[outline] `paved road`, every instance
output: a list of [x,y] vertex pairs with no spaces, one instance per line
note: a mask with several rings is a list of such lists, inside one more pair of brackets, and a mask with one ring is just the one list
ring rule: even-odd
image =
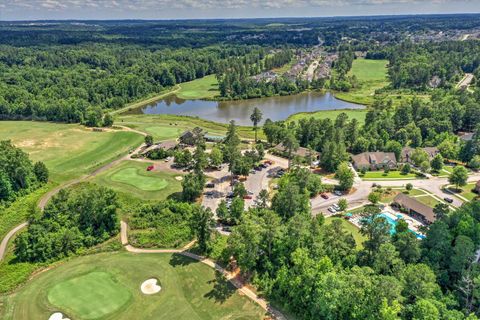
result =
[[121,221],[121,242],[127,251],[138,254],[167,253],[173,253],[180,254],[205,264],[223,274],[225,278],[231,282],[240,292],[256,303],[265,310],[275,316],[275,319],[286,320],[286,318],[282,313],[271,306],[269,304],[265,299],[261,298],[245,285],[236,275],[228,271],[221,266],[210,259],[187,251],[195,242],[194,240],[181,249],[146,249],[136,248],[128,244],[128,237],[127,233],[128,227],[127,222]]
[[24,228],[28,225],[27,222],[25,222],[17,226],[10,231],[9,231],[0,244],[0,262],[3,258],[9,242],[12,237],[19,231]]

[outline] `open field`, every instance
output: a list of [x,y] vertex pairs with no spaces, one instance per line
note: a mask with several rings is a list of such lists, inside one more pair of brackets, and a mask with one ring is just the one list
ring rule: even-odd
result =
[[313,112],[305,112],[299,113],[292,115],[288,118],[288,121],[297,121],[303,118],[328,119],[334,120],[342,113],[346,113],[349,119],[356,119],[359,123],[363,125],[365,121],[366,114],[366,110],[344,109],[346,110],[328,110]]
[[209,99],[213,98],[217,95],[219,95],[218,84],[217,80],[215,75],[209,75],[202,78],[197,79],[192,81],[179,84],[180,90],[176,92],[176,96],[182,99]]
[[[245,297],[240,296],[231,284],[206,265],[183,256],[173,254],[144,254],[140,255],[124,253],[102,254],[76,258],[37,276],[23,287],[13,294],[4,298],[6,308],[0,309],[0,319],[32,319],[45,320],[54,312],[61,312],[73,319],[200,319],[261,319],[264,313],[262,309]],[[157,278],[162,289],[159,293],[149,296],[143,295],[140,290],[141,283],[150,278]],[[93,286],[96,290],[86,286]]]
[[325,222],[327,225],[332,223],[333,220],[339,220],[343,223],[342,224],[346,231],[351,233],[356,241],[357,247],[359,249],[363,248],[363,243],[366,239],[360,232],[359,228],[358,228],[354,225],[348,221],[342,218],[336,217],[327,217],[329,218],[325,218]]
[[[227,129],[227,125],[213,122],[194,117],[162,114],[160,115],[122,115],[117,118],[116,123],[130,127],[151,134],[155,140],[167,140],[177,138],[183,131],[192,129],[196,127],[200,127],[214,135],[224,135]],[[254,139],[254,134],[253,127],[236,127],[241,138]],[[262,130],[258,130],[258,134],[259,138],[265,138]]]
[[147,166],[151,165],[151,163],[131,161],[125,161],[95,177],[93,181],[98,184],[106,186],[121,192],[133,195],[142,199],[150,199],[161,200],[165,199],[171,194],[182,191],[181,182],[174,178],[179,174],[162,171],[146,171]]
[[353,63],[352,68],[349,73],[350,76],[354,75],[357,79],[358,83],[358,87],[353,89],[348,92],[338,92],[334,95],[339,99],[367,105],[371,105],[373,102],[373,98],[375,91],[388,85],[387,72],[387,68],[388,60],[372,60],[361,58],[357,58]]
[[399,171],[391,171],[387,174],[386,174],[381,170],[377,171],[368,171],[363,175],[359,172],[360,177],[364,180],[373,180],[377,179],[390,180],[413,179],[417,176],[413,173],[408,174],[404,175]]
[[138,146],[142,141],[144,137],[132,132],[117,132],[113,131],[103,132],[93,132],[92,130],[76,124],[59,124],[44,122],[20,121],[2,121],[0,127],[0,140],[10,139],[16,146],[21,148],[28,153],[33,161],[44,161],[51,173],[51,181],[61,182],[75,178],[91,172],[102,165],[106,164],[126,153],[133,147]]

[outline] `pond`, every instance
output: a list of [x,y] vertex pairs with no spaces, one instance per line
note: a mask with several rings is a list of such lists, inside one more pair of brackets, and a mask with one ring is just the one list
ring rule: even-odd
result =
[[351,109],[362,109],[366,106],[347,102],[337,99],[331,93],[309,92],[287,96],[278,96],[265,98],[231,101],[186,100],[173,95],[168,96],[158,101],[135,110],[128,113],[158,114],[168,114],[194,116],[211,121],[222,123],[227,123],[231,120],[235,120],[236,124],[241,125],[252,125],[250,117],[254,107],[258,107],[263,113],[263,121],[269,118],[274,121],[283,120],[287,119],[292,114],[303,112],[310,112],[324,110]]

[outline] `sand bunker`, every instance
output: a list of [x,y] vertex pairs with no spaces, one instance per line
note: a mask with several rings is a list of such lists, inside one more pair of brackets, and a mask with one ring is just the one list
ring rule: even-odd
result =
[[49,320],[71,320],[68,318],[64,318],[62,313],[58,312],[54,313],[49,317]]
[[178,181],[182,181],[183,179],[183,177],[181,176],[177,176],[174,178]]
[[141,288],[142,293],[145,294],[149,295],[157,293],[161,290],[161,287],[157,284],[158,280],[153,278],[147,280],[142,283]]

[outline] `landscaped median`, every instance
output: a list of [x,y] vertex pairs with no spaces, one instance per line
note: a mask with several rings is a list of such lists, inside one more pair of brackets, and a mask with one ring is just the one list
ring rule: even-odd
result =
[[368,171],[363,174],[359,172],[359,176],[364,180],[398,180],[409,180],[423,178],[418,175],[414,173],[403,174],[401,171],[390,171],[387,173],[383,171]]
[[473,182],[465,185],[466,186],[460,187],[458,191],[455,186],[451,185],[445,186],[445,189],[449,191],[450,193],[458,198],[463,201],[467,200],[468,201],[472,201],[478,198],[479,194],[474,192],[474,191],[476,184],[477,183]]

